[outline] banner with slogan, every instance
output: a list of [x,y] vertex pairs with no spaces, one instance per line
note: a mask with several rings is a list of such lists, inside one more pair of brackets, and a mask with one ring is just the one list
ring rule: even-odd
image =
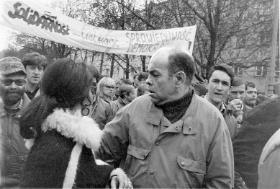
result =
[[109,30],[102,28],[92,26],[56,12],[46,7],[41,7],[35,2],[24,0],[6,0],[1,2],[0,20],[0,24],[4,25],[15,30],[67,45],[79,48],[109,53],[136,55],[152,55],[153,52],[162,46],[174,41],[186,41],[186,48],[191,54],[193,49],[196,30],[196,26],[157,30],[138,31],[116,30]]

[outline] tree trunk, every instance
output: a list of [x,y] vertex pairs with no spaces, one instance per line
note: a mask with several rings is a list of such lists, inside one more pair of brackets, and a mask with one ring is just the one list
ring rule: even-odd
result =
[[115,58],[115,54],[112,54],[111,64],[110,75],[111,79],[113,77],[114,69]]
[[74,59],[74,61],[76,61],[78,50],[75,50]]
[[125,55],[126,63],[126,68],[125,73],[126,79],[129,79],[129,66],[130,64],[128,55]]
[[95,55],[92,51],[91,64],[93,64]]
[[216,36],[217,37],[215,33],[213,32],[211,35],[211,40],[209,56],[208,56],[206,69],[207,73],[206,74],[207,78],[209,78],[209,75],[210,69],[213,65],[214,66],[215,55],[216,49],[216,38],[217,40]]
[[146,56],[140,56],[140,57],[142,64],[142,71],[145,72],[146,70]]
[[86,50],[85,53],[84,62],[87,63],[88,55],[88,50]]
[[102,53],[101,56],[100,68],[99,73],[100,71],[100,75],[102,75],[103,66],[104,60],[104,53]]

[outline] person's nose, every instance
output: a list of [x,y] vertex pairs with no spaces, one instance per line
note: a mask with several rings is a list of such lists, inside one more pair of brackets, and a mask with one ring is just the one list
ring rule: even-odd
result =
[[149,86],[153,85],[152,84],[150,77],[149,75],[146,81],[146,84]]
[[34,74],[40,74],[40,72],[39,68],[35,68],[34,72],[36,73]]
[[241,94],[239,93],[237,93],[237,99],[241,99]]
[[17,86],[14,81],[13,81],[10,86],[10,89],[16,89],[17,87]]
[[222,83],[220,81],[217,85],[216,89],[221,90],[222,90]]

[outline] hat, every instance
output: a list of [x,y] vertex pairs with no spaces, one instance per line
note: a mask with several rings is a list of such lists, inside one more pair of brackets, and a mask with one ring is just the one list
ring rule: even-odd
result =
[[24,67],[23,64],[22,64],[20,59],[15,57],[6,57],[1,59],[0,60],[0,71],[3,75],[7,75],[15,73],[20,72],[24,73],[26,76],[26,72]]

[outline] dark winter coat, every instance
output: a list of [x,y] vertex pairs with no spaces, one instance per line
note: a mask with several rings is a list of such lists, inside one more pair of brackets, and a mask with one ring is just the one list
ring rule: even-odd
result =
[[258,164],[261,153],[264,146],[268,140],[280,127],[280,118],[279,114],[280,110],[280,98],[269,100],[251,110],[248,115],[244,120],[243,125],[239,133],[236,137],[233,142],[235,169],[241,176],[249,188],[257,188],[258,176]]
[[113,168],[108,165],[97,165],[93,152],[91,152],[98,148],[102,132],[98,127],[98,126],[90,117],[82,117],[80,111],[75,112],[65,111],[57,108],[52,114],[47,117],[42,126],[43,134],[35,140],[27,160],[21,182],[21,187],[34,188],[38,187],[43,188],[70,188],[74,187],[83,188],[104,188],[109,180],[110,174]]

